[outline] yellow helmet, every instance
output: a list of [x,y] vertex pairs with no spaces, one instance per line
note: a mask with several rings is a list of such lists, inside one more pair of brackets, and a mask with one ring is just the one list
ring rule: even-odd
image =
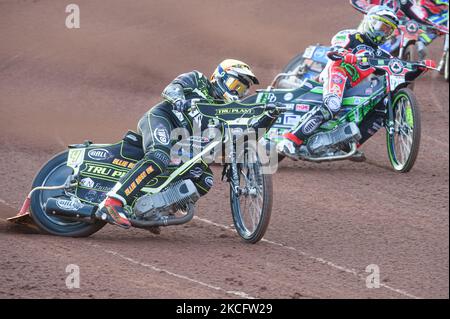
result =
[[260,83],[247,64],[241,61],[232,59],[227,59],[222,61],[215,70],[211,77],[211,82],[215,89],[217,94],[223,97],[225,101],[230,102],[240,99],[248,93],[248,90],[252,84],[258,84]]

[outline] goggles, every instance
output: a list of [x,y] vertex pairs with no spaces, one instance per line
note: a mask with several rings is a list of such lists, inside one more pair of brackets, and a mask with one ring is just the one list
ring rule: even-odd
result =
[[373,29],[376,34],[383,37],[385,39],[389,39],[394,33],[396,29],[396,27],[395,26],[384,19],[376,19],[373,24]]
[[236,94],[241,98],[245,96],[249,88],[248,85],[245,84],[236,78],[232,76],[228,76],[225,82],[224,83],[230,92],[231,93]]

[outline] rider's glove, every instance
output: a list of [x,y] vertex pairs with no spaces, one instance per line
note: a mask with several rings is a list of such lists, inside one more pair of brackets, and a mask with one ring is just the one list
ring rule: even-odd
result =
[[174,110],[178,111],[179,112],[185,112],[190,106],[190,102],[185,100],[181,100],[181,99],[174,102],[173,105]]
[[344,56],[344,62],[348,64],[356,64],[358,61],[358,59],[356,55],[352,53],[346,53]]

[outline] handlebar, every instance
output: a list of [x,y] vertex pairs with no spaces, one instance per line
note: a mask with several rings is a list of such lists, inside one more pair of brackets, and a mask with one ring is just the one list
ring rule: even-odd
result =
[[[267,103],[269,104],[255,106],[255,108],[263,108],[268,111],[275,111],[284,112],[288,110],[283,104],[279,102],[274,102],[276,103]],[[193,111],[197,110],[198,108],[197,102],[198,103],[202,100],[200,99],[192,99],[191,102],[191,106],[190,110]]]
[[[423,67],[434,70],[439,71],[436,67],[436,63],[434,60],[412,61],[406,61],[398,59],[396,59],[403,62],[412,64],[418,66]],[[377,68],[378,64],[372,63],[372,61],[377,62],[381,59],[367,57],[369,56],[357,56],[357,63],[367,63],[371,65],[373,67]],[[338,52],[335,51],[331,51],[327,53],[328,58],[333,61],[339,61],[344,59],[344,56]]]

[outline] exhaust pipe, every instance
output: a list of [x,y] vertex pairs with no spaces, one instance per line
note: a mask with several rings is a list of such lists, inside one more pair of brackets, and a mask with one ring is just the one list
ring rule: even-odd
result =
[[150,227],[161,226],[180,225],[189,222],[193,218],[195,211],[195,206],[192,204],[190,204],[185,215],[181,217],[170,216],[164,216],[156,220],[148,221],[132,219],[130,221],[133,227],[144,228]]
[[49,215],[57,216],[67,220],[77,221],[81,221],[89,223],[95,222],[94,214],[96,209],[96,207],[92,205],[82,203],[78,200],[73,200],[66,198],[49,198],[45,205],[45,212]]

